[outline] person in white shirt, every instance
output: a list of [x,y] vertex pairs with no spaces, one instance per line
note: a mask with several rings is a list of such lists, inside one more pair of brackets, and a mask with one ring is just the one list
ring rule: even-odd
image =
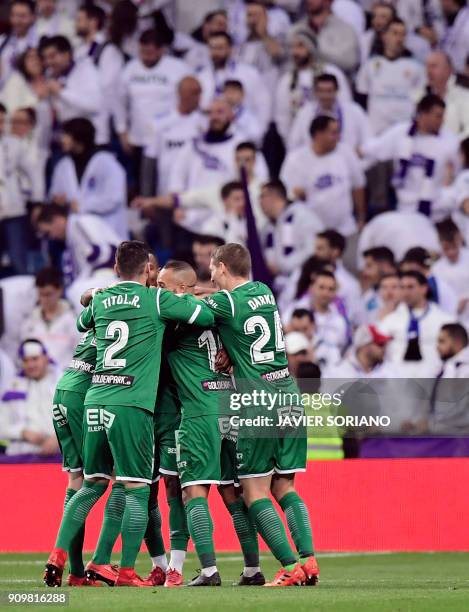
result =
[[386,29],[382,34],[383,51],[381,55],[370,57],[361,67],[356,80],[356,88],[358,93],[366,97],[366,104],[372,129],[375,134],[380,134],[394,124],[410,119],[414,109],[414,101],[419,91],[424,87],[425,79],[425,72],[423,66],[413,58],[404,46],[406,34],[406,27],[403,21],[396,18],[389,23]]
[[376,320],[378,312],[382,305],[379,293],[379,284],[382,278],[389,274],[395,274],[397,271],[396,264],[393,252],[387,246],[376,246],[361,252],[362,261],[360,267],[363,291],[361,296],[360,319],[363,323],[371,323]]
[[60,35],[67,37],[70,41],[74,41],[75,35],[75,30],[73,20],[67,15],[59,9],[57,0],[37,0],[36,5],[36,29],[39,38]]
[[40,52],[47,70],[47,85],[51,108],[56,120],[59,124],[76,117],[84,117],[93,122],[98,135],[98,142],[101,144],[105,135],[103,130],[101,110],[103,101],[98,72],[92,62],[88,59],[75,63],[73,59],[73,51],[70,42],[64,36],[56,36],[46,39],[41,43]]
[[119,83],[114,111],[115,127],[125,153],[134,155],[136,177],[139,176],[142,152],[148,136],[152,129],[152,125],[155,115],[162,115],[174,109],[177,105],[177,92],[179,81],[192,72],[189,66],[182,61],[167,55],[162,35],[154,30],[147,30],[140,36],[139,51],[139,57],[128,62],[122,72]]
[[466,0],[441,0],[441,5],[446,22],[447,28],[440,43],[443,49],[450,57],[456,72],[464,72],[466,61],[469,54],[469,9]]
[[336,77],[332,74],[323,73],[314,78],[314,101],[306,102],[296,115],[288,135],[287,148],[291,150],[309,143],[309,127],[313,119],[319,115],[330,115],[338,121],[340,132],[340,140],[356,151],[371,137],[371,128],[367,115],[359,105],[353,102],[343,101],[338,100],[339,85]]
[[46,204],[41,209],[37,217],[36,222],[39,232],[48,239],[64,241],[66,248],[62,260],[62,269],[66,286],[76,279],[88,279],[102,275],[112,275],[115,259],[115,254],[122,239],[104,222],[98,216],[89,214],[70,214],[65,207],[57,204]]
[[142,189],[142,195],[167,194],[169,190],[169,179],[171,170],[184,146],[193,139],[199,136],[204,126],[204,118],[199,109],[201,90],[200,84],[195,77],[187,76],[182,79],[178,85],[178,106],[163,115],[155,115],[151,131],[148,135],[144,156],[144,175]]
[[459,300],[469,293],[469,249],[463,246],[463,240],[458,227],[450,218],[437,224],[436,227],[438,232],[442,255],[432,267],[432,275],[445,281],[457,296]]
[[260,197],[260,204],[269,221],[262,231],[262,245],[265,258],[270,271],[275,277],[275,287],[279,291],[289,282],[291,273],[298,269],[313,252],[316,234],[323,230],[323,224],[316,214],[310,210],[301,202],[293,202],[289,203],[285,186],[282,182],[277,180],[265,183],[262,187]]
[[0,348],[0,399],[6,391],[10,384],[15,374],[15,370],[13,362],[5,351]]
[[400,278],[398,273],[389,273],[382,276],[378,284],[378,299],[379,307],[372,314],[371,320],[381,321],[389,314],[395,311],[402,299]]
[[21,339],[36,338],[40,340],[46,348],[48,354],[62,370],[68,366],[73,354],[79,336],[75,326],[76,317],[69,303],[63,297],[63,281],[61,273],[53,268],[44,268],[37,273],[35,282],[38,296],[38,304],[23,323],[21,327]]
[[27,339],[20,345],[19,354],[21,361],[22,369],[12,381],[2,397],[0,403],[0,438],[8,440],[7,455],[37,454],[45,456],[59,453],[59,447],[55,433],[51,416],[51,408],[56,384],[60,375],[60,370],[50,361],[45,346],[37,339]]
[[245,246],[247,239],[247,229],[245,213],[246,202],[242,183],[238,181],[231,181],[222,186],[220,192],[220,196],[223,203],[224,209],[221,214],[215,214],[211,211],[199,230],[199,234],[203,235],[218,236],[226,242],[234,242]]
[[320,57],[315,36],[307,30],[300,30],[296,29],[289,35],[288,44],[292,66],[280,77],[276,91],[274,117],[277,129],[284,142],[287,142],[290,129],[297,114],[306,103],[313,101],[314,97],[314,79],[320,74],[325,73],[334,75],[338,83],[338,98],[340,102],[351,101],[350,87],[343,72],[333,64],[324,63]]
[[76,118],[64,123],[62,127],[62,150],[65,154],[54,168],[49,193],[49,198],[59,204],[67,204],[74,213],[98,215],[123,241],[128,238],[129,231],[127,213],[127,191],[125,171],[112,153],[97,148],[95,144],[95,131],[92,123],[86,119]]
[[262,144],[264,134],[263,129],[263,124],[252,110],[245,105],[245,94],[243,86],[241,82],[237,80],[226,80],[223,89],[223,97],[228,103],[232,109],[233,113],[233,127],[238,133],[242,134],[245,139],[254,142],[259,148]]
[[364,225],[366,216],[366,208],[364,196],[364,174],[358,157],[347,145],[338,142],[340,135],[338,121],[328,116],[318,116],[312,122],[310,128],[311,143],[288,153],[281,170],[281,179],[285,184],[292,199],[303,199],[308,207],[317,214],[326,229],[334,228],[348,238]]
[[[246,2],[243,0],[224,0],[224,4],[227,9],[228,20],[235,45],[239,47],[245,42],[249,35],[250,30],[248,18],[251,1]],[[289,17],[284,8],[278,6],[278,2],[273,2],[262,0],[254,0],[253,4],[261,6],[265,11],[265,32],[274,40],[285,38],[291,25]]]
[[394,312],[386,316],[379,324],[379,329],[382,333],[392,336],[393,340],[389,343],[388,358],[393,363],[398,364],[403,377],[412,378],[431,378],[438,373],[440,361],[436,346],[437,338],[440,330],[443,325],[454,321],[454,317],[440,309],[438,305],[428,300],[427,296],[429,287],[427,278],[421,273],[416,271],[401,272],[401,288],[403,301]]
[[459,228],[466,244],[469,244],[469,137],[460,142],[460,153],[462,164],[462,168],[451,185],[443,190],[448,209],[452,211],[452,217]]
[[443,51],[434,51],[427,58],[426,65],[428,84],[428,91],[441,97],[445,102],[446,106],[443,126],[457,135],[461,138],[465,137],[469,135],[469,90],[457,84],[456,76],[453,72],[450,58]]
[[288,368],[291,375],[295,378],[297,378],[299,365],[302,363],[313,363],[313,355],[311,342],[303,333],[296,331],[290,331],[285,334],[285,349],[288,362]]
[[271,113],[271,98],[264,82],[263,77],[254,67],[235,60],[233,56],[233,43],[231,37],[224,32],[216,32],[210,35],[208,43],[211,61],[210,66],[200,71],[197,76],[202,88],[202,99],[201,104],[203,109],[207,108],[213,99],[222,94],[224,85],[227,80],[237,80],[242,83],[245,94],[245,104],[257,117],[261,125],[262,134],[266,129]]
[[445,103],[441,98],[433,94],[428,94],[419,101],[416,110],[415,121],[397,124],[366,143],[362,149],[362,153],[373,160],[382,161],[392,160],[395,168],[393,182],[397,197],[399,211],[419,212],[428,216],[433,220],[439,221],[448,214],[447,203],[444,197],[443,188],[451,183],[459,164],[458,153],[458,139],[454,134],[442,128],[445,110]]
[[3,333],[0,337],[0,347],[8,356],[13,362],[17,357],[17,352],[20,341],[20,333],[23,322],[32,311],[37,301],[37,293],[35,285],[35,278],[31,275],[16,275],[0,279],[0,291],[2,295],[3,306],[1,315],[4,328]]
[[9,16],[9,21],[11,29],[11,33],[0,35],[0,88],[2,87],[10,75],[19,56],[29,48],[36,47],[39,41],[39,37],[35,25],[35,6],[33,0],[14,0],[10,3]]
[[217,9],[206,13],[203,22],[200,26],[193,34],[193,40],[192,45],[184,56],[184,60],[198,73],[202,70],[210,67],[211,61],[208,46],[208,41],[211,34],[219,32],[228,32],[228,18],[225,10]]

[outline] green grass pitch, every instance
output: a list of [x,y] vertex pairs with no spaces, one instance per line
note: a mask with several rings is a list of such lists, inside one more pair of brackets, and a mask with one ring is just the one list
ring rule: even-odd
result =
[[[242,567],[242,558],[237,555],[219,555],[218,564],[224,585],[220,588],[200,589],[165,589],[161,587],[144,589],[82,588],[64,588],[70,595],[69,607],[49,606],[54,609],[93,612],[110,611],[114,612],[150,610],[159,612],[189,610],[208,612],[235,610],[239,612],[276,611],[300,612],[304,611],[319,612],[366,612],[370,611],[389,612],[469,611],[469,553],[445,553],[423,554],[405,553],[407,554],[318,555],[321,571],[321,583],[317,588],[293,587],[281,589],[265,589],[261,587],[233,587],[232,583],[237,579]],[[0,554],[0,592],[44,591],[41,578],[46,554]],[[271,578],[278,566],[269,555],[263,555],[261,562],[266,577]],[[192,578],[198,565],[194,556],[190,554],[185,569],[185,578]],[[149,564],[145,554],[140,553],[137,570],[142,576],[147,573]],[[38,607],[2,604],[0,608],[4,610],[25,610]]]

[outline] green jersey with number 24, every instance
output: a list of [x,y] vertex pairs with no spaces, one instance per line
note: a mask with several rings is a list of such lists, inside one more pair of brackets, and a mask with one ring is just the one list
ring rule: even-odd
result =
[[85,405],[105,405],[134,406],[153,412],[157,392],[161,359],[161,350],[166,322],[176,321],[203,326],[213,326],[214,319],[210,310],[201,302],[193,299],[189,300],[185,296],[177,297],[172,293],[164,289],[148,288],[136,282],[123,281],[96,294],[88,307],[81,314],[76,325],[80,331],[94,328],[97,348],[96,366],[91,385],[85,399]]

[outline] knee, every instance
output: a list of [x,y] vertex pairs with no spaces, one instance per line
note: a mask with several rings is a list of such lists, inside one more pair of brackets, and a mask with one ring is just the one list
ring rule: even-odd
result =
[[278,502],[287,494],[291,492],[295,492],[294,482],[289,480],[280,480],[282,481],[277,481],[273,483],[272,488],[272,494],[275,500]]
[[165,475],[164,478],[165,485],[167,497],[168,500],[179,496],[181,491],[179,482],[179,478],[177,476],[169,475]]
[[227,506],[235,502],[239,499],[240,495],[232,484],[227,485],[218,485],[218,491],[226,507]]
[[109,480],[101,478],[85,478],[84,481],[85,482],[89,484],[98,484],[107,487]]

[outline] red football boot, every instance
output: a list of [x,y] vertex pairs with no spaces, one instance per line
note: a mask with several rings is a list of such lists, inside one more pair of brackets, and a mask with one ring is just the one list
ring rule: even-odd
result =
[[145,579],[146,581],[150,582],[154,586],[161,586],[165,584],[166,574],[161,567],[155,567]]
[[175,569],[169,568],[166,575],[166,579],[163,587],[170,588],[174,588],[182,586],[184,581],[182,573],[179,572]]
[[74,587],[94,587],[103,586],[101,584],[89,579],[86,575],[83,577],[79,577],[72,575],[74,574],[69,574],[67,581],[67,586]]
[[118,573],[118,565],[104,564],[100,565],[93,563],[91,560],[86,566],[85,570],[85,574],[88,579],[92,581],[104,583],[110,586],[114,586],[117,579]]
[[276,587],[299,586],[305,583],[306,577],[301,566],[298,562],[293,569],[294,570],[288,571],[283,568],[279,570],[272,581],[265,584],[264,587]]
[[46,564],[43,577],[43,580],[46,586],[53,587],[60,587],[62,583],[62,576],[66,560],[67,560],[67,551],[56,547],[51,553]]
[[118,576],[114,586],[119,587],[153,587],[154,585],[150,582],[138,576],[135,572],[134,568],[124,568],[120,567],[118,571]]
[[314,556],[310,556],[306,561],[306,562],[301,565],[302,569],[306,577],[305,585],[310,586],[314,586],[318,584],[319,580],[319,567],[317,561]]

